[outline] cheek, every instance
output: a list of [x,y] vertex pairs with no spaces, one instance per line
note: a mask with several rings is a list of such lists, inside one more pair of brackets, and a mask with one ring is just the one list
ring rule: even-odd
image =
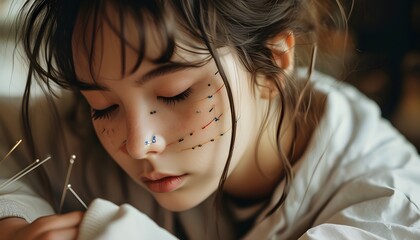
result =
[[181,151],[192,150],[197,150],[205,145],[215,143],[229,131],[231,127],[230,114],[230,109],[224,87],[223,83],[220,79],[219,81],[214,81],[213,84],[206,85],[208,90],[203,92],[199,98],[190,105],[188,110],[183,115],[179,124],[181,130],[171,135],[168,147],[174,148]]
[[93,125],[95,129],[97,135],[100,141],[103,146],[108,152],[109,154],[114,155],[114,152],[118,151],[121,146],[123,142],[122,133],[117,123],[111,122],[110,124],[109,120],[96,120],[98,121],[93,121]]

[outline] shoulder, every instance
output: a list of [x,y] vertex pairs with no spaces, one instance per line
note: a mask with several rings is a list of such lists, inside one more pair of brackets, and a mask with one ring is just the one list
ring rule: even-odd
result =
[[362,155],[377,150],[382,146],[390,147],[400,153],[404,151],[408,151],[416,154],[411,144],[406,140],[404,136],[397,131],[388,120],[383,118],[379,107],[375,102],[367,97],[353,86],[344,82],[339,82],[328,76],[316,71],[313,82],[316,91],[320,92],[326,96],[325,107],[325,112],[319,128],[322,134],[318,133],[319,137],[327,137],[329,131],[335,149],[339,151],[345,151],[352,157],[356,157],[352,155]]
[[[300,160],[294,166],[294,178],[289,187],[289,191],[286,199],[280,210],[261,222],[260,226],[254,230],[260,234],[259,230],[276,229],[278,235],[287,238],[297,238],[313,227],[328,224],[340,233],[347,229],[336,226],[347,226],[357,232],[387,238],[400,234],[387,227],[387,223],[396,223],[397,228],[405,229],[403,235],[409,236],[413,230],[410,226],[418,226],[420,217],[418,210],[420,203],[420,178],[418,172],[420,168],[420,158],[414,147],[386,120],[382,118],[378,106],[354,88],[344,83],[340,83],[327,76],[316,73],[313,82],[315,90],[326,96],[324,113],[312,135],[308,145]],[[409,223],[403,216],[413,216],[413,222]],[[275,204],[280,194],[274,194],[272,201]],[[281,184],[277,190],[281,193],[283,188]],[[273,224],[273,219],[279,219],[279,223]],[[328,230],[328,232],[334,236],[334,231]]]

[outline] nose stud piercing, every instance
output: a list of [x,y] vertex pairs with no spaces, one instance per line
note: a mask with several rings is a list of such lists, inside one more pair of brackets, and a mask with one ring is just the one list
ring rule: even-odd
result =
[[157,139],[156,141],[156,137],[154,134],[151,139],[152,140],[147,140],[146,138],[145,143],[145,145],[148,146],[148,145],[156,143]]

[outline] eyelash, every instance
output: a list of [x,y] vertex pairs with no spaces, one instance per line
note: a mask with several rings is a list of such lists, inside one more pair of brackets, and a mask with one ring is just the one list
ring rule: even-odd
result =
[[[92,109],[91,112],[91,117],[93,120],[108,119],[114,110],[115,111],[119,106],[117,105],[113,105],[109,107],[104,109]],[[186,99],[191,95],[192,91],[189,87],[187,90],[175,96],[171,97],[160,97],[162,96],[157,97],[158,99],[162,101],[166,104],[169,105],[173,105]]]
[[170,105],[175,105],[175,104],[180,102],[188,98],[192,93],[192,89],[190,88],[188,88],[188,89],[181,93],[177,95],[170,97],[166,97],[158,96],[157,99],[163,101],[165,104]]
[[115,111],[119,106],[117,105],[113,105],[107,108],[98,110],[99,109],[92,109],[91,112],[91,116],[93,120],[108,119],[114,110]]

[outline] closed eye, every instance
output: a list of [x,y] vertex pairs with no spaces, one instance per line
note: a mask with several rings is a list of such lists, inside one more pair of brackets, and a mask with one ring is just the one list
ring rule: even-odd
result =
[[177,95],[170,97],[168,97],[158,96],[157,99],[164,102],[165,104],[170,105],[175,105],[175,104],[185,100],[192,94],[192,90],[193,89],[189,88],[188,89],[181,93]]
[[92,108],[91,112],[91,116],[93,120],[107,119],[110,118],[111,114],[120,106],[116,104],[104,109],[94,109]]

